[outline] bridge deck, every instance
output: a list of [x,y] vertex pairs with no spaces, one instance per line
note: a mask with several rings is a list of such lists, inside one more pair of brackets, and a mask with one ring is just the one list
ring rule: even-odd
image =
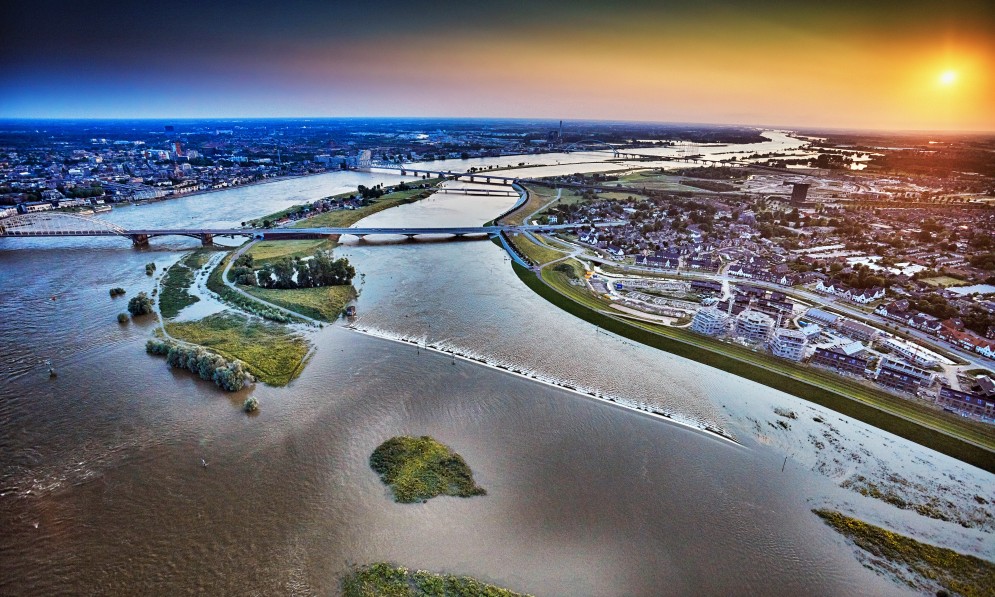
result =
[[[14,238],[21,237],[53,237],[72,236],[76,237],[97,236],[145,236],[149,237],[170,235],[199,237],[208,236],[263,236],[274,239],[283,236],[287,237],[345,235],[363,236],[372,235],[400,235],[407,236],[430,235],[495,235],[503,230],[507,232],[541,232],[579,228],[587,225],[577,224],[559,224],[555,225],[489,226],[483,227],[354,227],[278,228],[259,229],[249,228],[160,229],[105,230],[35,230],[4,227],[0,226],[0,237]],[[604,222],[594,224],[595,227],[622,226],[623,222]]]

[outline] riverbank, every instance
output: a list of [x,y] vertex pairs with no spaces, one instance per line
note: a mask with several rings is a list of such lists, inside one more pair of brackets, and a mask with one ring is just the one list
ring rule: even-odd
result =
[[[413,181],[410,186],[403,182],[407,188],[387,193],[355,209],[339,209],[317,213],[294,221],[289,227],[293,228],[308,227],[348,227],[365,217],[386,209],[428,197],[434,192],[434,188],[443,179],[435,178]],[[282,210],[248,220],[246,225],[253,226],[269,221],[274,222],[308,208],[311,204],[296,204]],[[356,190],[325,197],[324,200],[341,200],[356,196]],[[423,191],[428,194],[419,196]]]
[[725,430],[708,425],[702,425],[694,421],[683,418],[679,413],[667,412],[618,396],[603,393],[599,390],[588,388],[581,388],[519,368],[458,351],[452,347],[448,349],[437,344],[431,344],[410,338],[405,338],[382,331],[351,324],[346,327],[354,332],[410,346],[414,346],[419,350],[424,350],[452,357],[454,363],[458,360],[471,363],[572,393],[585,398],[591,399],[685,428],[729,443],[736,446],[742,446],[735,438]]
[[[533,272],[513,263],[514,272],[531,289],[543,298],[571,314],[628,339],[705,364],[812,402],[991,472],[995,472],[995,439],[979,430],[962,423],[958,430],[969,435],[970,441],[924,425],[847,394],[842,383],[837,383],[838,391],[817,384],[822,381],[814,372],[804,371],[808,379],[794,377],[760,364],[740,359],[703,346],[659,334],[641,325],[631,324],[600,312],[596,306],[581,303],[563,294]],[[895,405],[912,409],[913,404],[905,401]],[[878,400],[903,400],[896,397],[882,396]]]
[[970,555],[962,554],[950,549],[934,546],[868,523],[835,511],[822,509],[812,511],[828,525],[865,552],[861,557],[865,564],[888,574],[917,591],[940,594],[939,589],[948,590],[967,597],[981,597],[992,594],[995,583],[995,563]]

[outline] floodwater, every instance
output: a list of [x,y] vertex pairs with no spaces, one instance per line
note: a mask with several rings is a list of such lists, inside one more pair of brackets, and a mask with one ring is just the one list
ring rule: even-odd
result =
[[[537,595],[893,595],[908,589],[862,566],[850,546],[809,511],[825,505],[983,555],[993,551],[989,535],[896,510],[839,488],[839,479],[883,464],[909,475],[955,475],[971,492],[993,487],[993,476],[794,398],[679,357],[630,343],[571,317],[532,293],[517,279],[501,249],[489,242],[352,243],[339,249],[361,271],[358,326],[384,337],[356,333],[341,324],[308,333],[318,349],[302,376],[283,389],[260,385],[232,395],[143,353],[152,323],[119,325],[114,318],[128,298],[110,300],[107,288],[123,285],[131,296],[154,285],[144,273],[144,263],[171,264],[196,240],[155,238],[150,249],[136,250],[120,239],[0,240],[0,568],[0,594],[337,594],[339,579],[351,564],[390,560],[406,566],[464,574]],[[338,172],[119,210],[108,216],[118,223],[225,225],[376,180],[378,176]],[[419,506],[395,504],[366,461],[378,443],[399,434],[431,435],[462,453],[488,495],[471,499],[437,498]],[[442,195],[371,216],[362,225],[458,225],[484,222],[507,208],[516,198]],[[413,339],[633,403],[663,408],[685,423],[721,426],[741,444],[516,375],[385,338]],[[819,428],[815,415],[832,421],[847,449],[859,446],[872,456],[823,473],[826,455],[813,450],[805,435]],[[774,429],[775,406],[799,412],[791,433]],[[247,418],[238,408],[249,393],[261,400],[261,414]],[[51,359],[59,374],[49,379],[45,359]]]

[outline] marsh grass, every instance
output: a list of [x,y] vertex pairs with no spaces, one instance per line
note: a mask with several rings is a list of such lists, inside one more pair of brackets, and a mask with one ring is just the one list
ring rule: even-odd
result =
[[393,491],[395,501],[402,503],[422,502],[440,495],[463,497],[485,495],[487,491],[475,484],[471,470],[462,457],[454,452],[447,446],[428,436],[416,437],[401,436],[392,438],[381,444],[370,457],[370,466]]

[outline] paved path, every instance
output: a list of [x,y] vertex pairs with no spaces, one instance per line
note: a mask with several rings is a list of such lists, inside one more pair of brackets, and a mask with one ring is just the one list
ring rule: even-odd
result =
[[254,240],[239,248],[231,257],[221,275],[223,283],[228,287],[250,300],[261,303],[269,307],[287,314],[293,317],[304,320],[315,326],[322,326],[325,322],[304,315],[297,312],[280,306],[250,294],[237,287],[234,283],[229,281],[228,274],[235,260],[243,254],[254,245],[258,241]]

